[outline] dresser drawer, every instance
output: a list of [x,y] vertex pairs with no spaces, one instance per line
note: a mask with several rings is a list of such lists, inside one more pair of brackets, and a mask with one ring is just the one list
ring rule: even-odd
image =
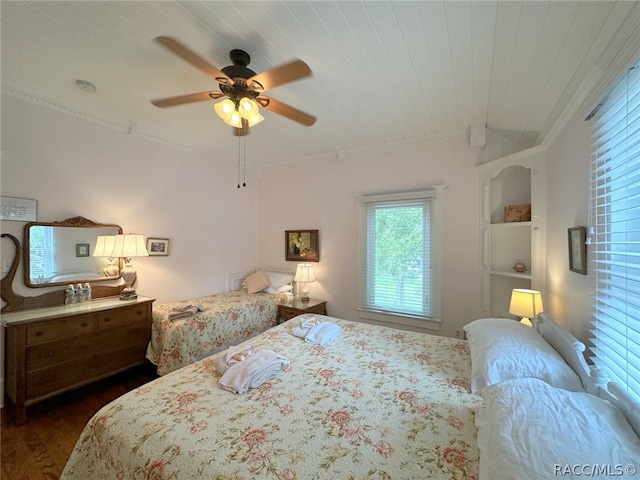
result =
[[97,328],[100,329],[111,328],[123,326],[128,324],[142,321],[146,322],[148,318],[148,309],[143,305],[139,305],[103,312],[98,314],[98,321]]
[[144,363],[144,353],[147,345],[133,345],[123,347],[115,351],[98,352],[80,361],[73,361],[32,372],[26,378],[26,398],[27,402],[46,396],[83,385],[131,367]]
[[86,334],[96,330],[97,316],[94,314],[42,322],[27,326],[26,331],[26,344],[31,345],[48,342],[60,339]]
[[288,320],[303,313],[298,309],[287,307],[281,307],[281,318]]
[[145,350],[149,340],[148,328],[146,322],[134,321],[121,328],[109,330],[98,330],[88,335],[77,336],[29,346],[26,351],[26,373],[46,368],[54,368],[58,365],[73,361],[84,363],[96,353],[106,351],[114,352],[126,346],[138,346],[141,350]]
[[326,303],[323,303],[306,309],[305,313],[315,313],[319,314],[326,315]]

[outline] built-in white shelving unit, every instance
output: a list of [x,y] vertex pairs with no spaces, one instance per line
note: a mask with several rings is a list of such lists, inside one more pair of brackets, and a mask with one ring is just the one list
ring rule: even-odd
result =
[[[505,317],[510,316],[508,312],[511,292],[515,288],[524,288],[544,291],[544,229],[545,225],[544,184],[544,151],[537,146],[526,151],[504,157],[481,166],[481,193],[482,217],[481,221],[482,257],[482,308],[488,316]],[[531,221],[504,223],[505,206],[531,204]],[[524,263],[527,268],[525,272],[516,272],[513,267],[518,263]]]

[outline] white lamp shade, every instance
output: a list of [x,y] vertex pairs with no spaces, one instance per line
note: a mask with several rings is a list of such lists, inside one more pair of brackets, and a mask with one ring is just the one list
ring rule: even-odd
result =
[[541,294],[540,292],[534,290],[522,289],[513,289],[512,292],[509,310],[510,313],[519,317],[525,317],[530,319],[535,317],[540,313],[544,311]]
[[309,263],[302,263],[297,265],[296,275],[295,273],[294,281],[302,283],[307,283],[314,282],[315,278],[313,269],[313,265]]
[[112,257],[112,253],[114,248],[116,236],[114,235],[109,235],[107,236],[98,236],[97,239],[95,248],[92,256],[97,257]]
[[147,256],[149,255],[145,245],[144,236],[139,234],[126,234],[122,235],[116,235],[113,251],[109,256],[114,257],[128,258],[135,257]]

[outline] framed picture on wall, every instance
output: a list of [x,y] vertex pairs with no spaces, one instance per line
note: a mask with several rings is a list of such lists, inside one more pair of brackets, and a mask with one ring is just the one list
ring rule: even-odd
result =
[[586,228],[581,226],[568,228],[569,265],[569,269],[574,272],[587,275],[586,242]]
[[76,244],[76,257],[89,257],[90,255],[90,251],[89,253],[90,248],[88,242],[87,244],[83,243],[84,244]]
[[147,238],[147,250],[150,256],[167,256],[169,249],[169,239],[161,238]]
[[285,232],[285,241],[286,261],[319,262],[319,245],[318,230],[290,230]]

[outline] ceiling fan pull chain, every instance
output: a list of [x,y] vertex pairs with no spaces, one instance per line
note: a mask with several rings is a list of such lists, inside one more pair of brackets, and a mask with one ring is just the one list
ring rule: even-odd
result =
[[244,149],[243,151],[244,155],[243,174],[243,187],[246,187],[246,140],[247,136],[246,135],[241,138],[244,138]]
[[238,161],[237,172],[238,182],[237,187],[239,190],[240,186],[240,160],[241,154],[240,156],[241,141],[241,137],[238,137],[239,144],[238,145]]

